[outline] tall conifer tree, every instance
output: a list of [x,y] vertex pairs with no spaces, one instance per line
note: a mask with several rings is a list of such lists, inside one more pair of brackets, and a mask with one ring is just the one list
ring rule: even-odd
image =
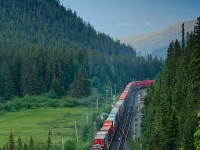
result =
[[183,52],[185,49],[185,31],[184,22],[182,25],[182,48],[181,46]]
[[9,138],[9,142],[8,147],[9,145],[8,150],[15,150],[15,143],[13,133],[11,131]]

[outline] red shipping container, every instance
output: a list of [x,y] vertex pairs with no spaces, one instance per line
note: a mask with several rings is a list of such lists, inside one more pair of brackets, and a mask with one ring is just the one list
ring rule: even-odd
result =
[[136,83],[136,87],[140,86],[139,85],[139,82],[138,81],[134,82]]
[[122,105],[117,104],[112,108],[118,108]]
[[123,92],[120,96],[119,99],[120,100],[126,100],[127,93]]
[[114,129],[113,131],[113,127],[112,123],[105,123],[104,122],[103,127],[110,127],[113,133]]
[[97,144],[101,145],[103,148],[105,145],[104,146],[105,142],[105,138],[96,136],[94,140],[94,144],[96,145]]
[[111,120],[106,120],[105,119],[104,124],[107,123],[111,123],[112,125],[112,129],[114,132],[114,128],[113,121]]
[[111,126],[104,126],[99,130],[101,131],[108,132],[108,143],[109,145],[113,137],[113,133],[114,133],[111,128]]
[[148,80],[148,86],[152,85],[151,84],[151,80]]
[[127,86],[124,91],[129,91],[130,89],[131,88],[127,88]]
[[148,81],[146,80],[144,80],[143,83],[144,86],[147,86],[148,85]]

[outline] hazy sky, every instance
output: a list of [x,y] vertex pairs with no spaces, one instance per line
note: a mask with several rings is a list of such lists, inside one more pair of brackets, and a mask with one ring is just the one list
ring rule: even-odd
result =
[[89,22],[98,31],[108,34],[112,37],[116,38],[117,37],[124,37],[122,36],[141,34],[158,30],[167,27],[167,26],[180,21],[195,19],[200,16],[200,0],[59,0],[67,9],[68,7],[76,11],[77,15],[87,22]]

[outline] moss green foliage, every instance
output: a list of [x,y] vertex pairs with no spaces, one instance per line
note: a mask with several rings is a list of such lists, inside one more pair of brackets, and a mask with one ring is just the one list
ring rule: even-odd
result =
[[[149,89],[148,95],[145,99],[146,111],[147,113],[142,123],[142,139],[143,145],[145,150],[166,150],[173,149],[194,150],[195,148],[194,143],[194,134],[198,126],[197,112],[200,108],[200,51],[200,18],[197,19],[197,24],[194,28],[194,32],[188,33],[185,41],[184,28],[184,23],[182,26],[182,45],[177,41],[172,41],[169,46],[167,56],[165,67],[162,74],[159,74],[157,78],[155,87]],[[198,140],[198,130],[195,135]]]

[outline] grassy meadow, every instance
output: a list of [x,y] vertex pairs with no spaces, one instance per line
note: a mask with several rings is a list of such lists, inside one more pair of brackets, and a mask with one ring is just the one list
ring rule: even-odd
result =
[[75,127],[75,120],[77,124],[79,138],[80,138],[83,126],[86,125],[86,111],[87,111],[90,121],[92,115],[94,111],[95,110],[91,108],[79,107],[66,107],[64,108],[38,108],[27,110],[23,110],[16,112],[8,112],[1,114],[0,115],[0,145],[4,145],[8,140],[8,139],[10,132],[13,132],[15,139],[16,143],[19,136],[20,136],[23,142],[29,143],[30,137],[31,135],[33,138],[35,143],[42,144],[46,143],[48,136],[48,132],[51,131],[52,135],[51,134],[51,139],[53,144],[61,144],[61,139],[68,140],[75,140],[76,138]]
[[[20,136],[23,143],[29,144],[31,135],[35,145],[42,146],[47,144],[48,134],[51,130],[51,138],[53,149],[61,149],[62,138],[66,144],[69,140],[76,141],[75,120],[77,125],[79,142],[76,144],[76,148],[81,150],[88,149],[92,145],[94,136],[94,126],[93,121],[97,119],[97,115],[102,113],[106,113],[110,112],[112,103],[111,98],[108,102],[109,105],[106,108],[105,102],[105,98],[101,95],[94,92],[91,96],[84,98],[79,99],[70,97],[64,97],[61,99],[51,99],[48,95],[32,96],[16,97],[12,100],[5,103],[0,98],[0,148],[4,146],[9,140],[9,136],[11,132],[13,133],[16,145],[19,137]],[[97,113],[96,111],[96,101],[97,97],[99,100],[99,108]],[[86,111],[88,115],[89,124],[87,127]],[[102,120],[98,121],[99,127],[101,127]],[[87,132],[87,135],[83,134]]]

